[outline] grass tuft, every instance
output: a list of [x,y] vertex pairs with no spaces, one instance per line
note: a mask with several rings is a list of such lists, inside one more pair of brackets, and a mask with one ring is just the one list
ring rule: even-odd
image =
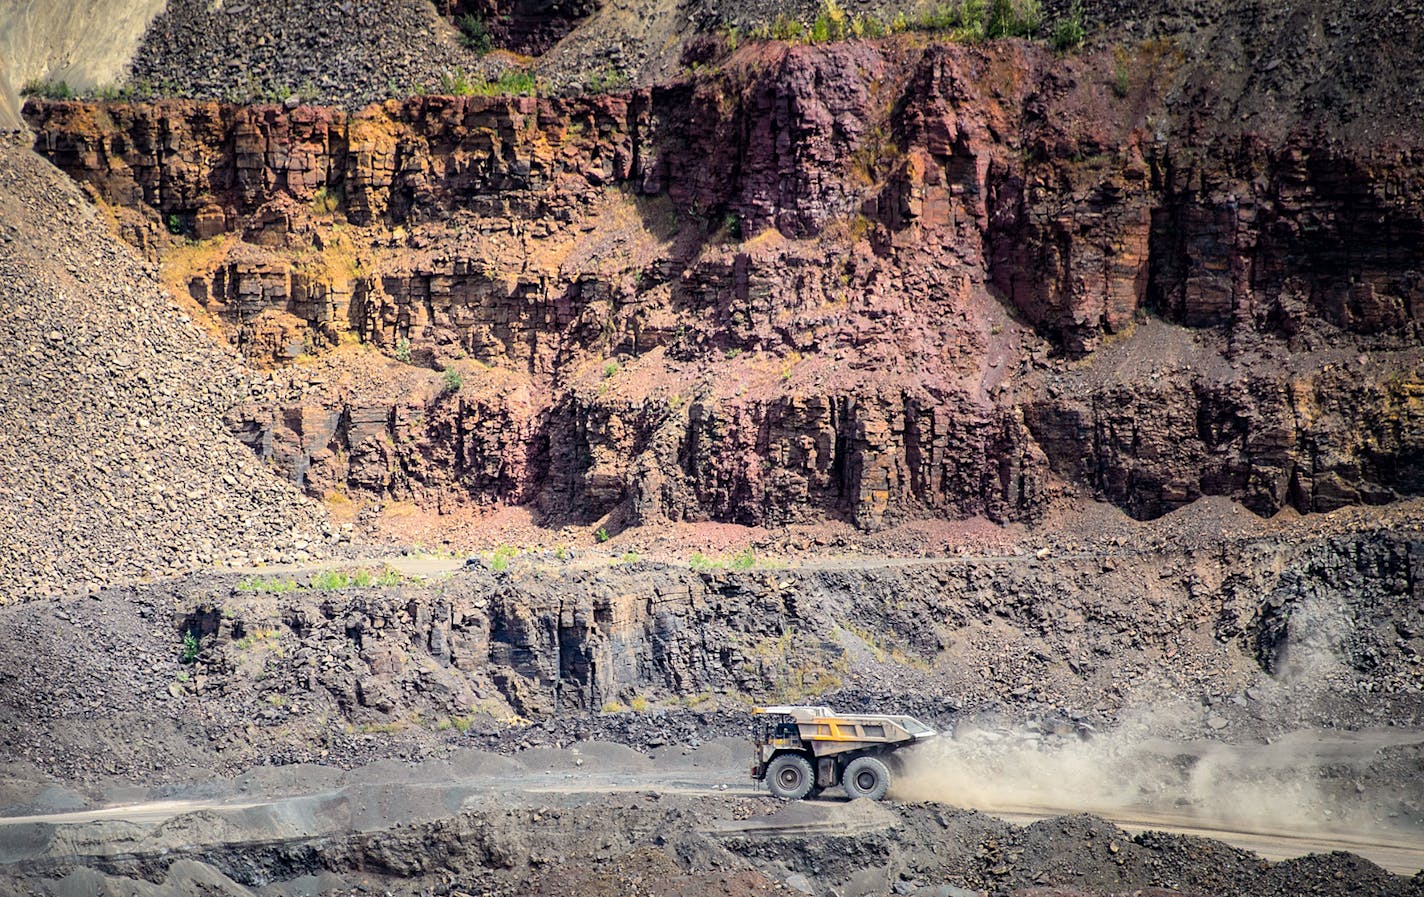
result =
[[498,573],[507,570],[510,561],[519,555],[519,549],[508,545],[501,545],[496,547],[490,556],[490,568]]
[[1058,52],[1066,52],[1082,46],[1086,37],[1081,0],[1075,0],[1070,7],[1068,15],[1056,22],[1049,41]]
[[196,631],[190,629],[184,633],[180,655],[180,661],[185,664],[191,664],[196,661],[201,650],[200,636]]
[[294,591],[300,587],[295,580],[272,577],[266,577],[254,576],[245,578],[238,583],[236,587],[238,591],[252,592],[283,593]]
[[468,73],[458,67],[444,71],[440,78],[437,92],[444,95],[457,96],[514,96],[537,95],[541,92],[542,85],[534,75],[526,70],[514,68],[505,69],[492,81],[480,75]]

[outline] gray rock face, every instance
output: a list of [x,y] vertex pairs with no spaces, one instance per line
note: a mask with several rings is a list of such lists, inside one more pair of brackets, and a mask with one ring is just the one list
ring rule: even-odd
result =
[[[1242,738],[1302,726],[1417,725],[1424,721],[1424,690],[1406,633],[1424,628],[1424,545],[1413,535],[1371,531],[1321,539],[1272,539],[1117,554],[1111,570],[1099,558],[1026,556],[881,564],[833,562],[793,569],[701,570],[642,561],[601,566],[593,556],[572,562],[532,554],[515,558],[503,571],[469,568],[442,582],[319,589],[278,575],[242,581],[212,575],[9,609],[0,630],[0,750],[74,776],[108,768],[143,774],[167,761],[156,748],[192,763],[292,762],[424,749],[424,740],[471,727],[493,747],[607,736],[646,745],[683,725],[648,714],[599,712],[658,703],[696,714],[739,707],[739,700],[825,702],[851,709],[891,705],[929,720],[1007,712],[1029,719],[1044,739],[1081,737],[1125,709],[1175,696],[1188,706],[1171,735]],[[94,719],[113,732],[147,731],[147,740],[91,741]],[[554,726],[517,739],[502,721],[520,718]]]

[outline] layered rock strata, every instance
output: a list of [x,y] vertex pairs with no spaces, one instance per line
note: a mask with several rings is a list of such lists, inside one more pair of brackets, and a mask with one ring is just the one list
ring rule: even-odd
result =
[[[139,105],[31,104],[38,148],[114,206],[124,234],[163,260],[170,275],[256,363],[282,365],[353,340],[380,349],[390,363],[362,362],[363,382],[303,389],[286,373],[234,423],[314,493],[337,489],[434,503],[533,502],[554,519],[708,519],[764,524],[844,514],[866,528],[916,513],[1034,520],[1068,481],[1148,518],[1206,494],[1231,495],[1261,513],[1386,501],[1418,492],[1421,436],[1418,361],[1424,178],[1419,147],[1350,145],[1305,134],[1199,142],[1163,133],[1161,93],[1171,84],[1173,60],[1146,43],[1132,60],[1150,75],[1123,99],[1100,73],[1107,55],[1061,60],[1022,42],[966,47],[899,41],[808,47],[752,45],[710,74],[627,95],[564,99],[418,97],[360,111],[182,103]],[[422,391],[370,401],[412,375],[400,365],[434,369]],[[1122,359],[1147,355],[1128,377]]]

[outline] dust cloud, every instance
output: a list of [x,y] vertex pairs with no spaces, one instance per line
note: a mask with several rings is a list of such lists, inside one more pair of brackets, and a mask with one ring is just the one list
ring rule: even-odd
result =
[[1364,784],[1386,747],[1403,745],[1414,757],[1424,756],[1424,733],[1379,731],[1374,733],[1296,732],[1269,743],[1228,744],[1206,740],[1173,741],[1151,737],[1152,725],[1139,722],[1103,736],[1068,731],[1052,735],[968,727],[903,752],[894,796],[908,800],[932,800],[990,812],[1041,815],[1090,812],[1124,822],[1190,825],[1246,832],[1362,832],[1424,827],[1417,803],[1396,788],[1372,794]]

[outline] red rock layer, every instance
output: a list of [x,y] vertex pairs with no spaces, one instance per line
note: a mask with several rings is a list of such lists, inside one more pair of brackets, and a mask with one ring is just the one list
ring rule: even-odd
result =
[[[1118,97],[1106,58],[1061,59],[1018,41],[976,48],[905,43],[746,47],[715,72],[655,90],[583,99],[417,97],[358,112],[170,102],[150,105],[31,104],[38,149],[117,207],[124,235],[155,252],[255,361],[274,365],[356,338],[404,364],[462,373],[459,387],[391,365],[305,388],[287,371],[287,393],[256,398],[238,427],[316,493],[339,489],[431,501],[537,502],[552,516],[711,519],[767,524],[840,513],[869,528],[906,513],[1034,519],[1067,479],[1146,517],[1207,494],[1230,494],[1262,513],[1388,500],[1424,486],[1418,345],[1424,309],[1424,148],[1330,144],[1304,133],[1283,141],[1197,139],[1189,122],[1167,122],[1158,95],[1173,74],[1143,49],[1144,82]],[[178,246],[164,228],[214,243]]]

